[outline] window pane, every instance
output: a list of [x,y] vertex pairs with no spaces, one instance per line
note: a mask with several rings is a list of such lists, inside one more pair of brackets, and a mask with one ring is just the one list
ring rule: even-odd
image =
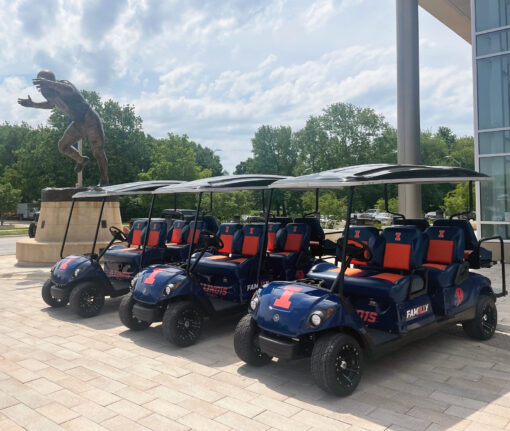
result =
[[499,56],[477,60],[477,71],[478,75],[477,84],[479,130],[506,127],[510,126],[510,111],[509,107],[510,101],[509,75],[510,67],[510,55],[501,55]]
[[487,132],[479,133],[478,138],[479,150],[479,154],[491,154],[506,153],[510,153],[510,131],[499,131],[495,132]]
[[490,225],[482,224],[481,231],[481,237],[484,238],[495,236],[500,236],[504,239],[510,239],[510,225]]
[[481,221],[510,221],[510,156],[498,156],[490,157],[480,158],[480,172],[487,174],[493,177],[494,181],[481,182]]
[[476,31],[482,31],[500,27],[510,24],[510,0],[476,0]]
[[477,36],[477,41],[476,50],[478,56],[487,55],[509,50],[510,42],[510,30],[504,30],[496,32],[489,33]]

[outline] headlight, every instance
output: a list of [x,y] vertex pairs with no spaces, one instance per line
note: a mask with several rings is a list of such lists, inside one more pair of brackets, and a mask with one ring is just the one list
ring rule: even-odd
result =
[[322,325],[323,321],[323,317],[321,312],[315,312],[311,314],[310,319],[309,319],[312,326],[317,328],[318,327]]
[[88,266],[83,266],[76,269],[75,270],[73,274],[74,278],[76,278],[77,277],[88,269]]
[[250,302],[250,309],[255,312],[259,304],[259,297],[257,293],[255,293],[252,298]]
[[333,315],[337,308],[335,305],[334,307],[330,307],[326,309],[320,310],[316,310],[312,312],[308,320],[309,323],[311,327],[315,328],[319,328],[328,319]]
[[180,282],[173,283],[169,283],[165,286],[164,293],[165,296],[168,296],[177,290],[178,288],[182,283],[182,281],[178,281]]

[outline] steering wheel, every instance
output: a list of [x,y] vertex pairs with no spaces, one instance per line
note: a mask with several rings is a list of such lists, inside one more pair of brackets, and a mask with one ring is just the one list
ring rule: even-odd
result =
[[[372,260],[373,254],[368,245],[362,242],[352,239],[348,239],[346,248],[345,252],[346,256],[361,262],[368,262]],[[337,245],[341,252],[343,246],[343,238],[339,238],[337,241]]]
[[308,218],[306,217],[312,218],[316,218],[316,217],[319,213],[314,211],[314,212],[309,213],[305,214],[302,215],[302,218]]
[[205,249],[212,247],[216,249],[220,249],[224,248],[224,243],[220,237],[215,233],[211,231],[207,230],[201,230],[199,234],[199,244]]
[[118,228],[114,226],[110,226],[109,229],[109,230],[112,235],[114,239],[114,240],[118,240],[122,242],[127,242],[127,237],[125,233],[121,230]]

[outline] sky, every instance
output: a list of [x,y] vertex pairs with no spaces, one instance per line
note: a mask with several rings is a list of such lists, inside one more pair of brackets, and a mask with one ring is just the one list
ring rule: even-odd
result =
[[[17,98],[29,95],[36,101],[43,100],[30,80],[42,69],[53,69],[57,78],[69,80],[80,89],[95,90],[104,98],[132,105],[143,120],[144,131],[159,139],[168,133],[187,134],[192,140],[216,150],[225,168],[231,173],[239,162],[250,156],[251,138],[261,125],[287,125],[298,131],[310,116],[319,115],[324,108],[334,103],[345,102],[374,109],[396,127],[396,51],[395,0],[190,0],[184,1],[164,0],[0,0],[0,122],[45,124],[49,111],[24,108],[16,104]],[[458,136],[473,135],[473,100],[471,46],[420,7],[420,78],[422,130],[435,130],[440,126],[449,126]]]

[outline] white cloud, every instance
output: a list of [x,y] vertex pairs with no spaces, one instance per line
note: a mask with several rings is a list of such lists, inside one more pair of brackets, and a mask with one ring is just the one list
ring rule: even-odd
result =
[[308,28],[312,28],[322,24],[328,20],[330,16],[334,9],[333,0],[316,0],[309,9],[305,11],[304,16],[305,20],[305,24]]

